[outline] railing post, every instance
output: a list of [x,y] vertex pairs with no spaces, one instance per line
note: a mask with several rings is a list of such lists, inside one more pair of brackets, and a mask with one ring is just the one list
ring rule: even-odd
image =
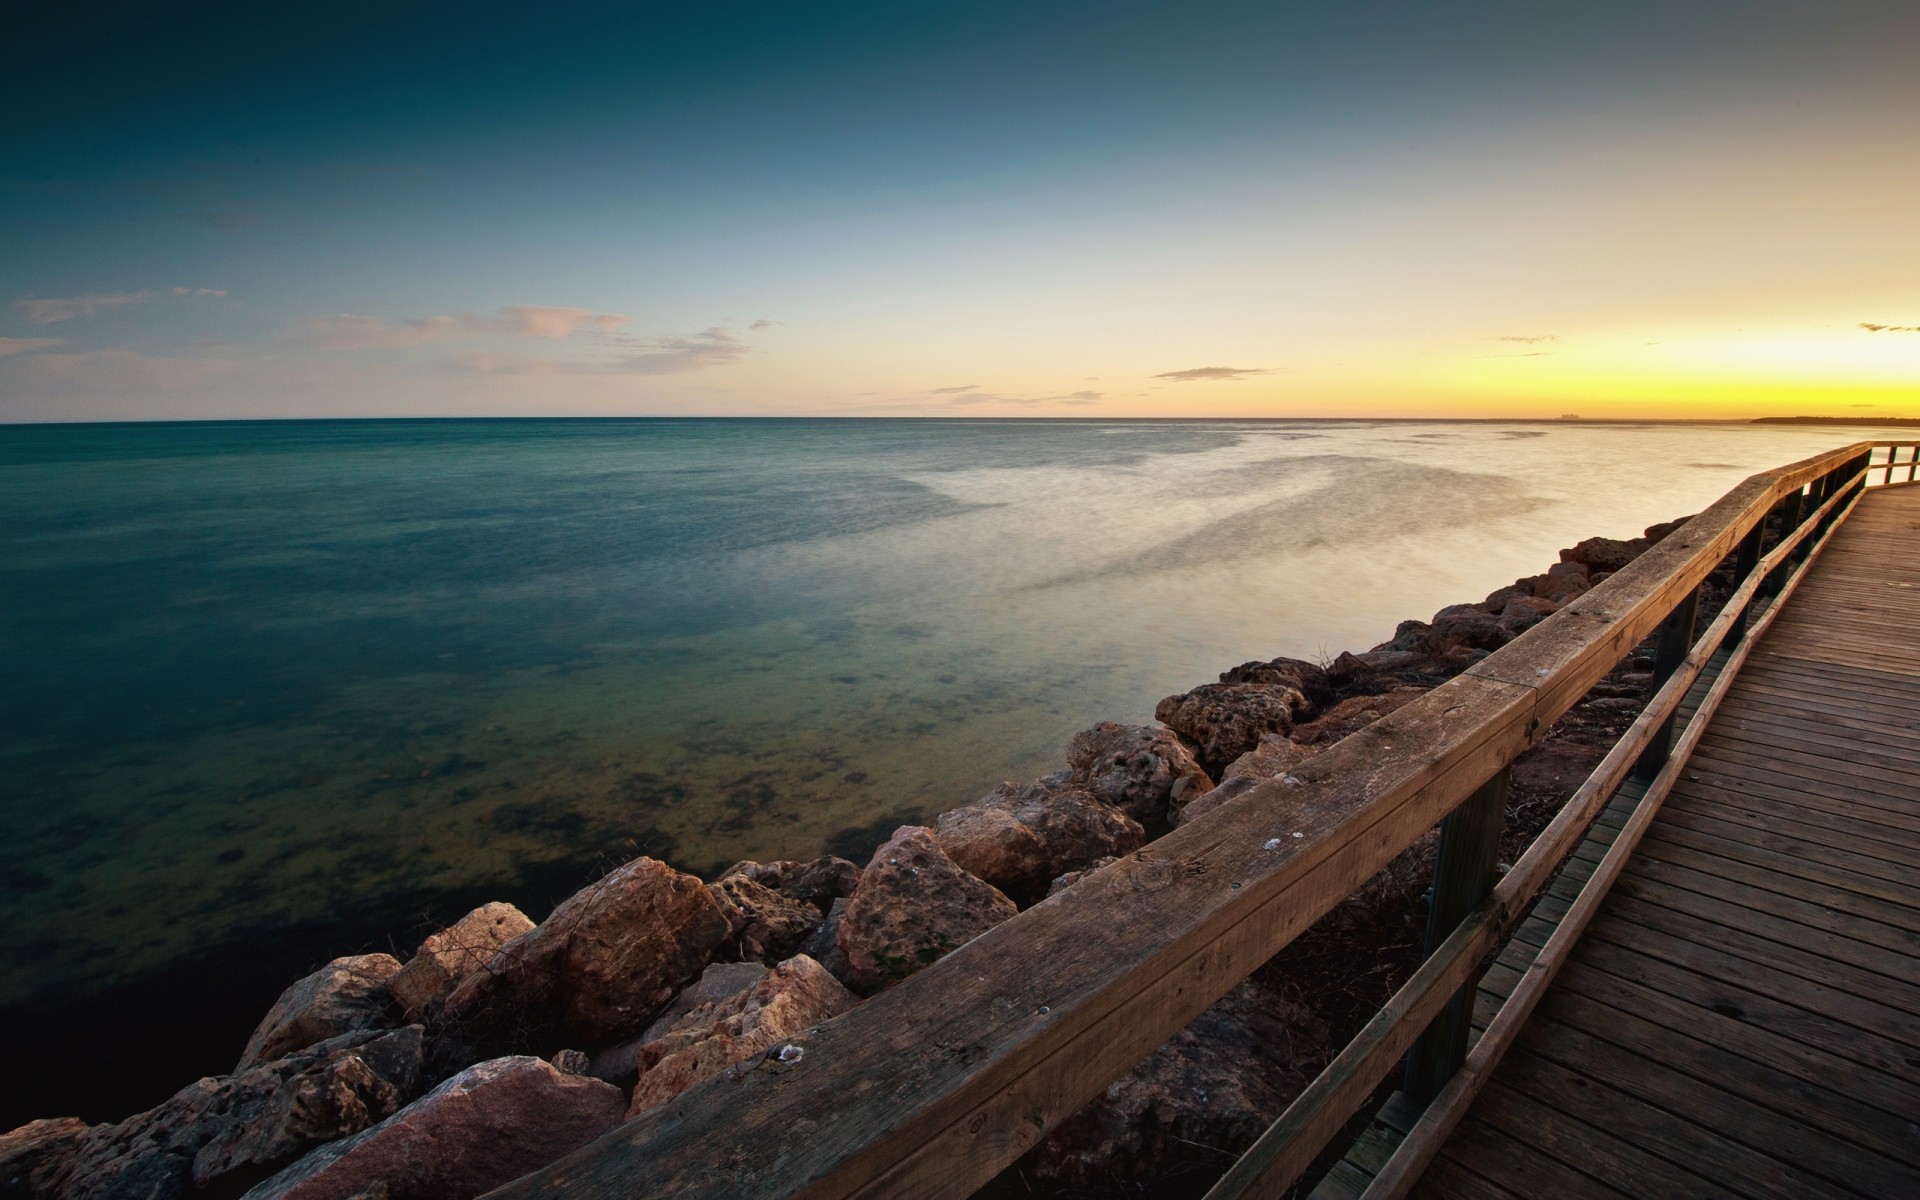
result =
[[[1766,523],[1763,516],[1739,543],[1736,551],[1733,587],[1737,590],[1757,568],[1760,558]],[[1727,649],[1736,646],[1744,639],[1751,605],[1747,612],[1743,612],[1730,628],[1723,644]]]
[[[1700,591],[1696,586],[1676,607],[1659,628],[1655,661],[1648,695],[1655,695],[1684,660],[1692,644]],[[1644,781],[1654,778],[1667,761],[1671,748],[1673,730],[1679,713],[1675,712],[1667,717],[1636,763],[1632,777]]]
[[[1431,955],[1493,890],[1510,780],[1510,768],[1504,768],[1460,804],[1443,822],[1434,871],[1426,936],[1426,954]],[[1426,1105],[1465,1061],[1476,983],[1470,982],[1454,996],[1407,1053],[1404,1089],[1416,1104]]]
[[[1801,493],[1796,491],[1783,498],[1776,507],[1773,515],[1778,518],[1779,536],[1774,545],[1785,541],[1799,524]],[[1784,561],[1774,567],[1758,591],[1758,596],[1770,598],[1778,594],[1790,565]]]

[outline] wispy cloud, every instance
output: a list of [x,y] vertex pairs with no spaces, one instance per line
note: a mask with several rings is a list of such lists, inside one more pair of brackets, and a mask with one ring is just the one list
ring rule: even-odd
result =
[[1077,391],[1072,393],[1037,396],[1015,395],[979,391],[967,388],[963,389],[937,389],[930,394],[948,395],[943,403],[950,406],[967,407],[991,404],[1024,407],[1035,407],[1045,404],[1080,406],[1098,403],[1104,397],[1104,393],[1093,391]]
[[0,358],[29,352],[63,344],[63,340],[54,338],[24,338],[0,337]]
[[614,332],[631,322],[626,315],[569,307],[520,305],[503,307],[494,317],[465,313],[390,320],[367,315],[347,314],[313,319],[308,326],[321,335],[324,349],[347,349],[409,346],[455,338],[489,336],[520,336],[561,340],[583,331]]
[[979,384],[971,384],[929,389],[927,394],[934,395],[956,395],[978,391]]
[[723,327],[716,326],[689,337],[659,339],[653,347],[640,353],[627,355],[615,361],[608,369],[618,373],[641,374],[676,374],[731,364],[748,354],[751,348]]
[[1271,369],[1255,368],[1214,367],[1210,366],[1169,372],[1156,375],[1152,378],[1172,380],[1178,382],[1234,380],[1250,376],[1263,375],[1272,373]]
[[748,329],[755,332],[779,326],[784,323],[767,318],[760,318],[749,324]]
[[160,294],[152,289],[134,292],[114,293],[94,293],[68,298],[30,298],[17,301],[15,307],[23,311],[29,324],[45,325],[91,315],[102,310],[141,303]]
[[114,394],[185,389],[199,386],[214,377],[227,374],[244,364],[238,359],[152,356],[127,348],[114,348],[78,354],[40,353],[22,360],[20,370],[29,370],[41,382],[66,390]]
[[1556,335],[1504,335],[1493,339],[1500,342],[1530,344],[1550,343],[1560,341],[1560,337]]
[[446,361],[453,369],[499,375],[587,374],[594,375],[649,375],[686,373],[731,364],[748,354],[752,348],[725,328],[716,326],[694,335],[646,340],[622,338],[623,343],[640,348],[611,360],[569,360],[547,357],[476,352],[459,354]]
[[37,325],[45,325],[93,315],[101,311],[138,304],[165,295],[177,297],[206,298],[224,297],[227,293],[220,289],[175,287],[163,291],[155,289],[115,293],[93,293],[67,298],[29,298],[16,301],[15,307],[24,313],[28,322]]
[[1908,326],[1889,325],[1885,324],[1861,322],[1859,328],[1872,332],[1907,332],[1920,333],[1920,325]]

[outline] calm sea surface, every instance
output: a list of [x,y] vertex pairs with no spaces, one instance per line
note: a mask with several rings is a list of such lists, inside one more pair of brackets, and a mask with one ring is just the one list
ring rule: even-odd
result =
[[306,964],[366,947],[411,949],[423,923],[497,896],[543,911],[603,867],[645,851],[704,874],[743,857],[861,856],[893,827],[1058,765],[1068,736],[1098,719],[1149,720],[1154,702],[1248,658],[1326,656],[1386,639],[1396,624],[1545,568],[1559,547],[1695,511],[1748,473],[1872,433],[1787,427],[1352,423],[643,421],[254,423],[0,428],[0,1003],[42,1022],[93,999],[158,995],[191,1015],[199,988],[230,978],[252,1014]]

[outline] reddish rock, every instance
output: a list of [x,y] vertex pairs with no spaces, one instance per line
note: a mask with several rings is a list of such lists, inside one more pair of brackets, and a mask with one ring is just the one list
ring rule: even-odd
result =
[[812,958],[800,955],[778,965],[756,983],[728,997],[699,1007],[681,1016],[666,1032],[637,1051],[638,1079],[627,1114],[629,1118],[666,1101],[733,1065],[765,1054],[857,1004],[857,998]]
[[825,919],[798,951],[816,960],[841,982],[851,987],[853,977],[845,955],[839,947],[839,933],[849,902],[846,897],[834,900]]
[[743,876],[788,898],[815,905],[824,913],[830,908],[834,900],[850,896],[860,877],[861,867],[846,859],[830,855],[808,862],[785,860],[769,863],[743,861],[728,869],[720,878]]
[[733,995],[757,983],[767,975],[768,967],[757,962],[722,962],[709,965],[699,978],[680,992],[642,1033],[611,1046],[594,1055],[585,1073],[623,1087],[630,1087],[637,1075],[636,1056],[641,1046],[660,1037],[689,1011]]
[[942,851],[931,829],[904,825],[876,851],[849,903],[838,934],[838,946],[845,956],[855,990],[871,993],[912,974],[1018,912],[1014,903],[994,887],[961,869]]
[[556,1160],[618,1125],[626,1107],[619,1089],[593,1078],[564,1074],[535,1057],[510,1057],[487,1061],[467,1069],[375,1127],[314,1152],[246,1194],[248,1200],[346,1200],[384,1183],[392,1200],[467,1200]]
[[1081,869],[1063,874],[1051,881],[1046,895],[1050,897],[1066,890],[1086,877],[1119,860],[1111,858],[1104,858],[1091,863]]
[[1430,624],[1429,648],[1445,650],[1460,648],[1491,650],[1503,645],[1514,636],[1494,615],[1478,604],[1460,604],[1446,607],[1436,613]]
[[285,989],[251,1036],[235,1069],[236,1073],[347,1032],[393,1027],[393,1001],[388,985],[402,967],[390,954],[371,954],[337,959]]
[[1500,609],[1499,620],[1502,626],[1517,635],[1524,633],[1560,610],[1560,606],[1549,600],[1543,600],[1536,596],[1515,596]]
[[1290,687],[1300,692],[1316,707],[1334,702],[1335,697],[1333,677],[1340,673],[1337,667],[1325,668],[1302,660],[1281,657],[1264,662],[1247,662],[1221,673],[1218,682],[1225,684],[1269,684]]
[[1616,571],[1630,563],[1653,544],[1644,538],[1627,541],[1594,536],[1578,543],[1574,547],[1560,551],[1561,562],[1581,564],[1594,571]]
[[729,874],[708,887],[729,925],[729,935],[720,953],[742,961],[777,962],[791,955],[825,916],[816,905],[794,899],[742,875]]
[[1294,740],[1304,745],[1322,747],[1336,742],[1426,694],[1429,689],[1422,687],[1399,687],[1380,695],[1350,697],[1327,711],[1314,721],[1297,728],[1292,735]]
[[940,814],[935,827],[940,847],[958,866],[1023,903],[1038,899],[1054,877],[1098,860],[1128,854],[1144,843],[1144,832],[1138,822],[1084,790],[1071,787],[1055,790],[1037,782],[1023,787],[1005,782],[992,793],[973,804]]
[[503,902],[491,902],[472,911],[455,924],[426,938],[416,953],[389,982],[389,989],[409,1020],[431,1015],[460,982],[483,968],[506,943],[534,928],[534,922],[514,906]]
[[1269,734],[1252,750],[1241,756],[1228,766],[1219,785],[1182,808],[1175,820],[1176,826],[1196,820],[1264,781],[1281,777],[1317,752],[1318,747],[1300,744],[1278,734]]
[[232,1177],[244,1181],[284,1165],[316,1145],[353,1133],[391,1115],[416,1093],[424,1052],[420,1026],[384,1033],[363,1031],[335,1038],[232,1077],[201,1079],[155,1108],[114,1125],[96,1127],[68,1164],[70,1179],[60,1191],[67,1200],[115,1200],[126,1195],[166,1200]]
[[89,1126],[78,1117],[34,1120],[0,1136],[0,1198],[7,1200],[37,1200],[56,1196],[65,1190],[74,1156],[88,1136]]
[[486,968],[459,985],[446,1002],[445,1021],[464,1038],[482,1045],[538,1047],[550,1051],[564,1046],[600,1044],[639,1030],[684,983],[696,976],[730,932],[730,925],[704,883],[653,859],[640,857],[568,899],[540,925],[503,946]]
[[1692,514],[1666,522],[1659,523],[1646,528],[1643,533],[1643,539],[1649,546],[1659,543],[1693,519]]
[[1263,733],[1286,733],[1297,719],[1308,713],[1312,706],[1303,692],[1294,686],[1278,683],[1222,683],[1205,685],[1161,700],[1155,710],[1155,717],[1198,748],[1197,761],[1210,774],[1216,774],[1235,759],[1254,748]]
[[1241,1154],[1285,1108],[1319,1066],[1328,1032],[1310,1011],[1279,999],[1250,982],[1234,989],[1079,1112],[1062,1123],[1022,1160],[1023,1170],[1052,1182],[1114,1195],[1119,1185],[1166,1178],[1188,1161],[1199,1160],[1217,1174],[1223,1157]]
[[1179,806],[1213,787],[1213,781],[1176,734],[1166,728],[1103,723],[1074,735],[1067,752],[1071,783],[1126,813],[1150,833],[1164,829]]
[[572,1049],[566,1049],[554,1053],[546,1060],[563,1075],[591,1075],[591,1059],[585,1052]]

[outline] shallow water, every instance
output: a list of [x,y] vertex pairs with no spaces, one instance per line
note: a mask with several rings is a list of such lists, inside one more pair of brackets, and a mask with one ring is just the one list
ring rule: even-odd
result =
[[410,934],[478,895],[514,899],[535,910],[606,865],[646,851],[704,873],[743,857],[861,856],[893,827],[1058,765],[1068,736],[1098,719],[1148,720],[1155,700],[1252,657],[1326,657],[1388,638],[1396,624],[1545,568],[1559,547],[1695,511],[1749,473],[1872,433],[1795,427],[1254,422],[656,421],[307,422],[303,423],[0,428],[0,1007],[96,994],[270,943],[279,961],[312,961]]

